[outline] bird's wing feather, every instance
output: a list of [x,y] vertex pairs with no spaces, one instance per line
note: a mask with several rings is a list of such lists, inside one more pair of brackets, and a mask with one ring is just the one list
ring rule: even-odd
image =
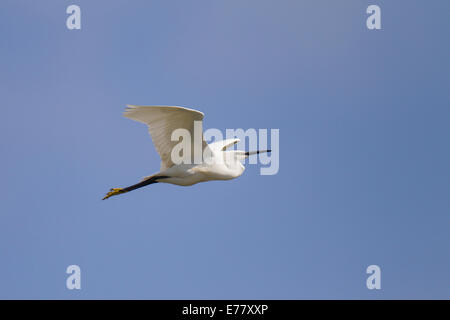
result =
[[[180,142],[171,140],[172,131],[181,128],[187,129],[191,134],[191,146],[192,150],[191,155],[193,155],[194,141],[194,121],[202,121],[204,114],[199,111],[182,107],[162,106],[136,106],[128,105],[124,113],[125,117],[147,124],[154,145],[161,158],[161,171],[162,171],[174,165],[171,158],[171,153],[174,146]],[[202,150],[206,145],[202,137]]]
[[215,142],[212,143],[208,145],[211,150],[216,151],[224,151],[231,146],[241,141],[237,138],[231,138],[233,139],[228,139]]

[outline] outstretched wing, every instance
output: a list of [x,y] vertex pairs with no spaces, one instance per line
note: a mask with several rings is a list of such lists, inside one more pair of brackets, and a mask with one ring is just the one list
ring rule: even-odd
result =
[[218,151],[224,151],[231,146],[241,141],[237,138],[231,138],[233,139],[228,139],[215,142],[208,145],[211,150],[215,152]]
[[[191,155],[194,156],[194,121],[202,121],[204,114],[199,111],[182,107],[170,106],[136,106],[128,105],[124,113],[125,117],[147,124],[154,145],[161,158],[161,171],[162,171],[174,165],[171,159],[171,153],[174,146],[180,142],[176,141],[171,141],[171,136],[173,131],[180,128],[188,130],[191,136]],[[202,146],[201,151],[207,145],[203,139],[203,133],[201,140]]]

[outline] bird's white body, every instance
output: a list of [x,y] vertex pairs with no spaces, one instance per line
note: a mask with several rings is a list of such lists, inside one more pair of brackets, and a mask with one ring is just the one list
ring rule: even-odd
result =
[[158,173],[158,175],[167,176],[169,178],[162,179],[158,182],[169,183],[182,186],[189,186],[201,182],[216,180],[228,180],[239,177],[244,172],[245,168],[237,159],[235,163],[208,164],[204,163],[195,165],[196,164],[185,164],[175,165],[168,169]]
[[[181,107],[155,106],[128,106],[124,115],[131,119],[147,124],[154,144],[161,158],[161,171],[145,178],[139,183],[129,187],[111,189],[104,199],[139,188],[152,183],[161,182],[184,186],[190,186],[200,182],[215,180],[229,180],[241,176],[245,169],[241,162],[250,155],[271,150],[248,152],[227,149],[241,140],[237,139],[228,139],[208,144],[201,138],[198,142],[194,137],[194,121],[202,121],[204,114],[198,111]],[[204,157],[200,163],[196,164],[192,160],[188,163],[177,163],[172,157],[172,150],[179,142],[172,139],[172,133],[178,129],[183,129],[190,133],[191,140],[190,144],[193,155],[196,148],[201,150]]]

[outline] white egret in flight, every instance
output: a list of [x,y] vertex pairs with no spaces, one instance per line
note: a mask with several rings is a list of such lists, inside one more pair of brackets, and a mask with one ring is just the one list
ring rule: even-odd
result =
[[[161,165],[160,172],[144,178],[141,182],[125,188],[112,188],[102,200],[155,183],[161,182],[184,186],[189,186],[201,182],[213,180],[228,180],[239,177],[245,169],[241,162],[250,155],[257,154],[261,152],[270,152],[270,150],[254,151],[248,152],[237,150],[225,150],[240,141],[236,138],[219,141],[209,144],[204,141],[202,132],[199,140],[195,139],[194,128],[194,121],[202,121],[204,114],[199,111],[182,107],[158,106],[129,106],[125,111],[124,116],[148,125],[148,129],[156,149],[161,158]],[[201,162],[196,164],[193,160],[177,164],[172,161],[172,150],[180,141],[172,141],[172,133],[178,129],[186,129],[190,134],[191,156],[196,150],[201,150],[203,156]]]

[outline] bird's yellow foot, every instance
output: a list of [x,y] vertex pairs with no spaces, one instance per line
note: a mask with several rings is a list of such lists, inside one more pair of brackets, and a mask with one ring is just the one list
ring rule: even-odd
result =
[[108,199],[110,197],[120,194],[127,192],[125,191],[121,188],[112,188],[106,195],[102,200]]

